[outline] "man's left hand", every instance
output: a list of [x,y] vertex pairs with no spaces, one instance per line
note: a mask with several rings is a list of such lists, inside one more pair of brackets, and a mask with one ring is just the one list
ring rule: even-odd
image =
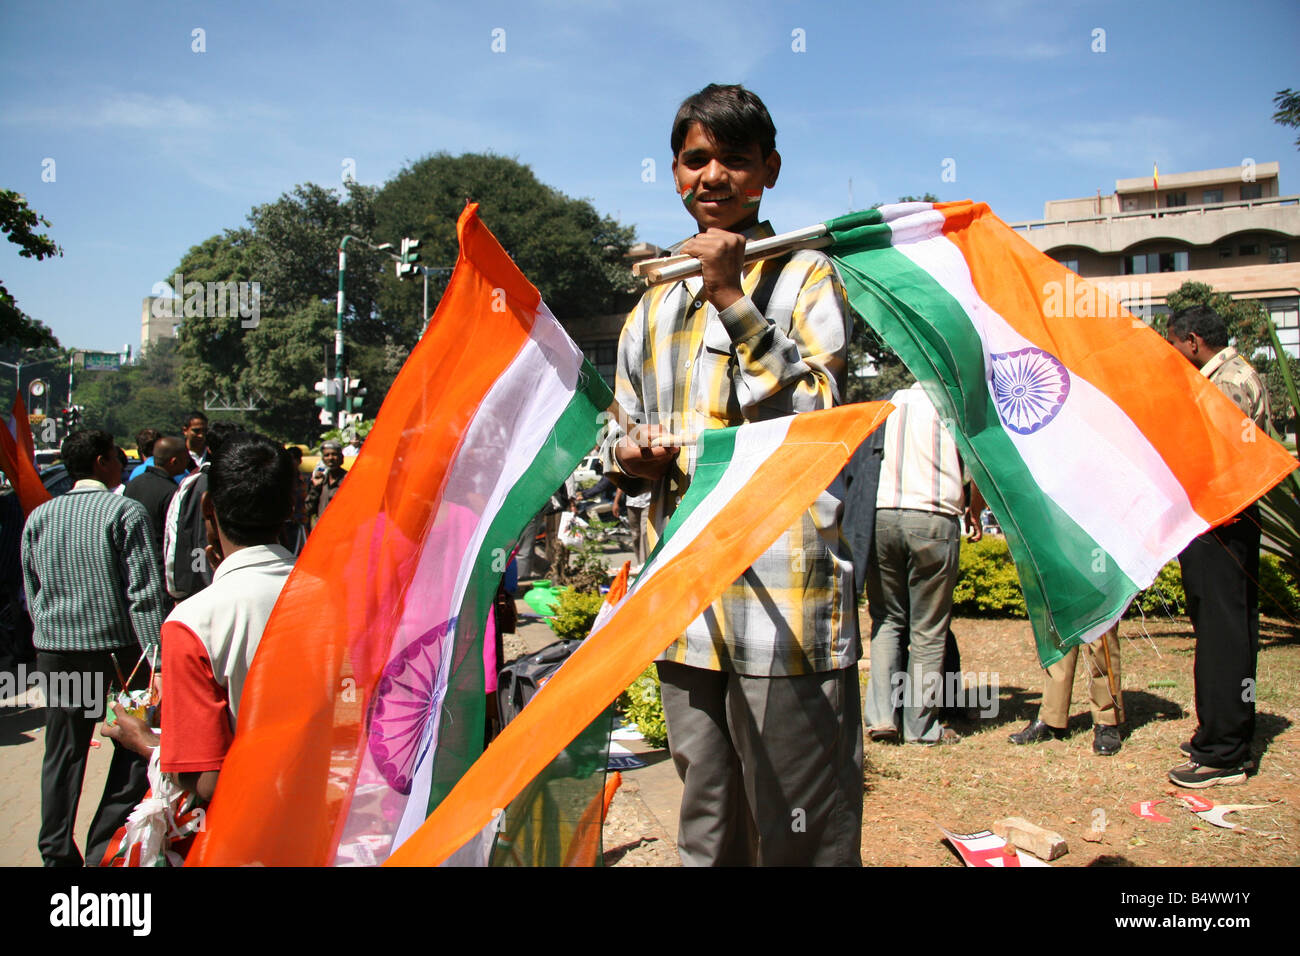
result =
[[698,234],[690,239],[680,247],[679,252],[700,259],[704,296],[719,311],[723,311],[745,295],[741,286],[741,275],[744,264],[745,236],[716,228],[710,228],[706,232]]
[[119,702],[114,701],[112,705],[115,716],[115,722],[104,726],[101,731],[101,735],[114,740],[124,747],[144,757],[149,757],[153,749],[158,746],[160,739],[159,735],[153,732],[145,721],[125,711]]

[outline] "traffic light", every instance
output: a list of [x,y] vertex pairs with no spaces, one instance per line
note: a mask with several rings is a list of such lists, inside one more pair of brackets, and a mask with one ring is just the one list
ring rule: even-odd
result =
[[320,394],[315,400],[315,404],[323,409],[318,418],[323,425],[332,423],[337,405],[337,399],[339,395],[339,379],[327,379],[318,380],[314,385],[314,390]]
[[75,413],[73,408],[63,408],[60,413],[62,424],[66,432],[71,432],[74,426],[75,420]]
[[[361,378],[350,378],[345,380],[345,395],[342,406],[345,411],[352,412],[359,412],[362,407],[367,390],[361,384]],[[361,415],[352,416],[354,421],[361,421]]]
[[396,274],[399,279],[417,274],[417,264],[420,260],[420,254],[418,250],[421,241],[417,238],[405,238],[401,239],[400,252],[396,266]]

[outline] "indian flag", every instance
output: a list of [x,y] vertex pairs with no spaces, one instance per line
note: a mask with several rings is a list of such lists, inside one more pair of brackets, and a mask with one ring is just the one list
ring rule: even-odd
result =
[[492,744],[418,831],[388,859],[394,865],[486,862],[497,822],[493,808],[507,807],[543,771],[660,652],[805,511],[845,464],[860,443],[893,408],[887,402],[854,405],[702,433],[691,486],[644,567],[621,601],[603,607],[589,637]]
[[470,206],[459,219],[460,260],[428,330],[395,380],[361,454],[304,549],[266,628],[243,691],[238,725],[202,835],[187,861],[201,865],[368,865],[382,862],[420,827],[483,750],[485,698],[483,636],[489,608],[519,532],[594,445],[613,399],[610,392]]
[[1016,563],[1044,667],[1060,658],[1066,648],[1099,636],[1121,615],[1132,598],[1197,535],[1232,518],[1296,467],[1296,459],[1254,426],[1230,400],[1145,324],[1017,235],[983,204],[963,203],[901,203],[827,222],[830,249],[854,308],[917,375],[952,431],[970,471],[1002,525]]

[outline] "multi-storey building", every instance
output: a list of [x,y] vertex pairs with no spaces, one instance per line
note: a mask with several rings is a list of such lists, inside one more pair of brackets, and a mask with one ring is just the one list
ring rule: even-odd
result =
[[1235,167],[1118,180],[1112,195],[1046,201],[1042,220],[1010,224],[1028,241],[1096,285],[1127,308],[1138,313],[1167,311],[1166,297],[1187,281],[1202,282],[1235,298],[1258,299],[1271,314],[1285,350],[1300,357],[1300,195],[1281,195],[1278,164],[1245,162]]

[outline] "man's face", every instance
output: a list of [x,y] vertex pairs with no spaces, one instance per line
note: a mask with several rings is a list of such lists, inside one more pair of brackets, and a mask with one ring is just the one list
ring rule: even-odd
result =
[[720,145],[696,122],[689,129],[680,152],[673,160],[672,167],[677,189],[702,231],[711,228],[740,231],[758,223],[758,206],[763,189],[774,186],[780,169],[780,155],[774,151],[764,160],[759,144],[754,143],[743,149]]
[[322,449],[321,459],[330,470],[341,468],[343,461],[343,455],[341,449],[331,448]]
[[115,444],[108,453],[96,459],[94,477],[103,482],[105,486],[111,489],[122,483],[122,467],[118,449]]
[[185,428],[183,433],[186,441],[186,445],[193,454],[201,455],[206,447],[206,424],[202,419],[191,419]]
[[1197,359],[1200,351],[1200,343],[1198,337],[1194,333],[1190,334],[1187,339],[1180,339],[1172,332],[1166,332],[1166,340],[1190,362],[1199,366]]

